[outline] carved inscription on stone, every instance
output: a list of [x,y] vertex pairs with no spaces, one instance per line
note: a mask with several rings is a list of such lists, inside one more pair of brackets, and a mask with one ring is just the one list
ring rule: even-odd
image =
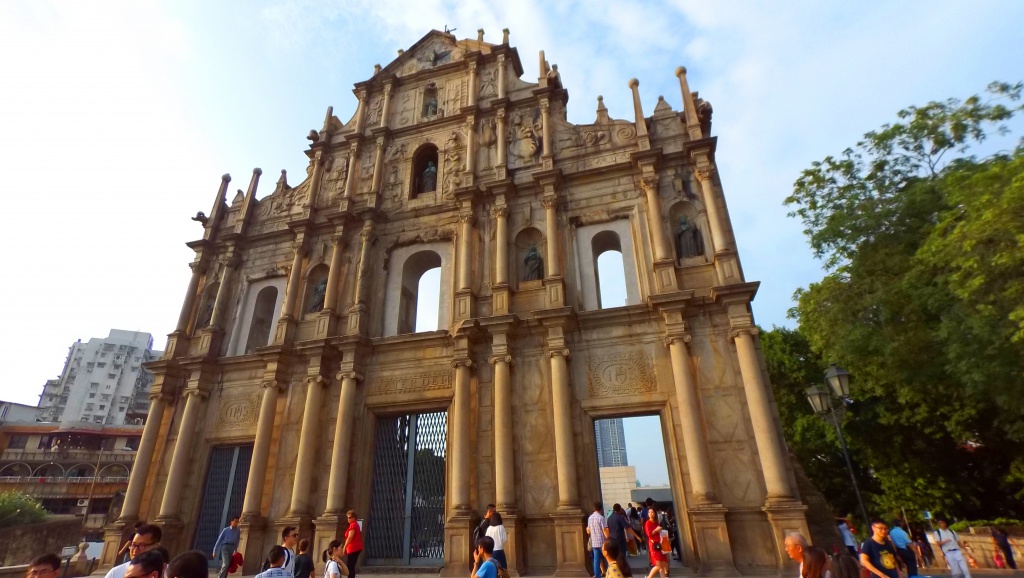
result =
[[258,392],[247,396],[230,397],[223,400],[220,407],[218,425],[218,429],[233,429],[253,427],[257,422],[261,397]]
[[367,381],[369,383],[368,394],[373,395],[379,395],[451,389],[453,382],[453,370],[442,371],[413,375],[374,375],[368,376]]
[[610,396],[651,392],[656,391],[657,385],[653,369],[654,363],[653,357],[649,353],[638,351],[606,354],[592,357],[588,367],[588,383],[591,394],[595,396]]

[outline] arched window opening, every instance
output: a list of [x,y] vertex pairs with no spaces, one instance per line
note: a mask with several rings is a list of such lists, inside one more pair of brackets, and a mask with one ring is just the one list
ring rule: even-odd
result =
[[422,194],[432,193],[436,191],[437,185],[438,150],[436,146],[432,145],[425,145],[416,152],[412,165],[413,171],[411,180],[412,186],[410,193],[413,199]]
[[76,478],[93,477],[95,470],[95,466],[88,464],[77,464],[67,469],[67,477],[72,478]]
[[46,464],[38,467],[33,474],[33,477],[44,478],[60,478],[64,477],[65,472],[63,467],[58,464]]
[[255,303],[245,348],[245,354],[253,353],[258,348],[268,345],[273,321],[273,317],[278,295],[277,287],[265,287],[258,293]]
[[625,306],[627,302],[627,295],[625,279],[625,270],[620,239],[617,233],[613,231],[602,231],[592,238],[592,252],[595,262],[594,267],[597,277],[596,289],[599,309],[604,309]]
[[322,264],[313,268],[308,275],[306,285],[306,294],[303,303],[302,315],[318,313],[326,308],[331,308],[335,304],[325,304],[329,266]]
[[440,295],[440,268],[442,264],[440,255],[432,251],[420,251],[406,259],[403,269],[398,325],[398,334],[404,334],[436,330],[441,321],[439,317]]

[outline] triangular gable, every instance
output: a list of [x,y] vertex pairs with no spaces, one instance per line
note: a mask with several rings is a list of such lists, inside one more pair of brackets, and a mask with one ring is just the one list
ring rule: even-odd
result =
[[436,30],[432,30],[424,36],[381,70],[382,74],[393,74],[397,76],[405,76],[461,60],[465,52],[473,50],[488,52],[493,45],[475,40],[457,40],[454,35]]

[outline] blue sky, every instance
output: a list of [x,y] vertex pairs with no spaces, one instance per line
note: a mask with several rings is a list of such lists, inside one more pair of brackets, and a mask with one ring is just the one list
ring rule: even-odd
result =
[[0,339],[0,361],[5,369],[0,398],[33,403],[44,381],[57,375],[72,341],[106,335],[110,328],[149,331],[160,345],[174,324],[188,279],[190,254],[184,243],[201,235],[190,215],[210,209],[222,172],[233,174],[232,190],[245,187],[254,166],[265,170],[261,190],[268,195],[281,169],[287,169],[294,185],[304,176],[306,132],[320,126],[328,105],[346,120],[356,108],[351,88],[431,29],[456,28],[459,37],[475,37],[477,28],[485,28],[487,41],[500,42],[502,28],[509,27],[529,79],[536,79],[538,50],[558,66],[571,97],[567,111],[572,122],[592,122],[599,94],[615,118],[631,118],[629,78],[638,77],[645,114],[651,114],[660,94],[677,110],[681,99],[674,68],[686,65],[691,88],[713,103],[719,167],[746,277],[763,282],[753,308],[761,325],[785,324],[793,290],[821,277],[796,220],[787,218],[782,202],[800,171],[813,161],[842,150],[910,104],[980,92],[989,81],[1024,79],[1023,3],[1010,1],[802,2],[663,1],[460,2],[390,0],[103,2],[27,0],[0,3],[0,161],[6,218],[0,233],[7,254],[2,296],[7,309]]

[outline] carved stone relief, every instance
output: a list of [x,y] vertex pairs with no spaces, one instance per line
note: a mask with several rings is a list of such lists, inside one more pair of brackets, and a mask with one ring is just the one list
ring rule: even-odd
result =
[[322,198],[325,205],[337,197],[343,190],[347,176],[348,168],[348,155],[337,155],[328,157],[324,167],[324,172],[326,176],[324,181]]
[[411,375],[393,375],[387,374],[367,376],[368,390],[368,395],[382,395],[452,389],[454,372],[448,370]]
[[517,110],[511,115],[509,132],[507,136],[508,147],[507,148],[509,157],[507,161],[508,168],[516,168],[533,164],[537,161],[536,157],[541,151],[540,143],[542,126],[539,120],[539,111],[529,111]]
[[496,97],[498,93],[497,86],[497,68],[487,68],[481,69],[480,79],[479,98],[492,98]]
[[254,427],[257,423],[261,398],[261,393],[253,393],[248,395],[225,397],[221,402],[216,426],[218,430],[224,430]]
[[627,352],[596,355],[590,358],[587,373],[589,389],[592,396],[601,397],[650,392],[657,391],[657,383],[653,368],[654,364],[653,356],[649,353],[640,351],[627,351]]

